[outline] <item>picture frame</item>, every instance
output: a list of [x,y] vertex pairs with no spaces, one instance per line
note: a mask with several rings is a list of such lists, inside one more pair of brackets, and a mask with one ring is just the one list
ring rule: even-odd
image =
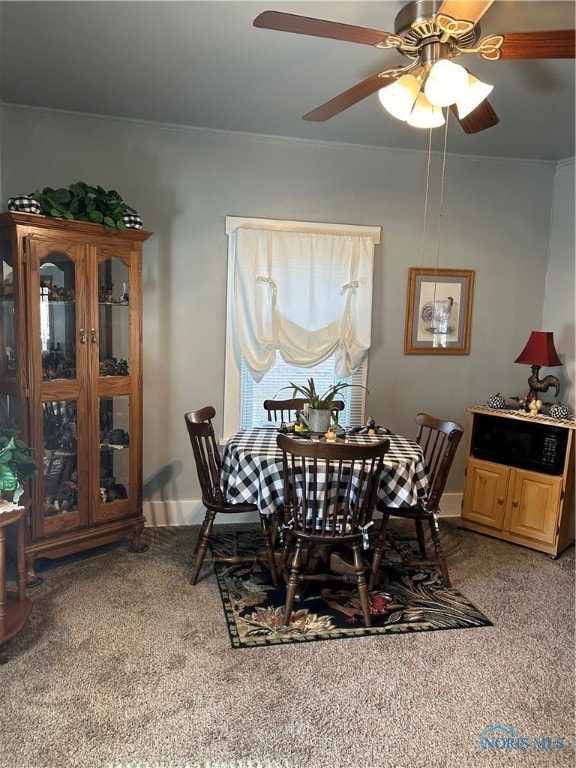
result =
[[409,269],[404,354],[456,354],[467,355],[470,351],[471,324],[475,270],[412,267]]

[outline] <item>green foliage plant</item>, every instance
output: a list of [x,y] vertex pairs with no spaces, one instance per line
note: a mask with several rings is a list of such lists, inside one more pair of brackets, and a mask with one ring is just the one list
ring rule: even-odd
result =
[[30,450],[26,443],[19,439],[17,431],[6,428],[0,427],[0,497],[3,491],[12,492],[13,502],[17,503],[24,491],[23,482],[28,479],[38,474],[36,463],[30,456]]
[[94,187],[82,182],[76,182],[68,187],[55,189],[48,187],[35,190],[30,196],[40,204],[44,215],[56,218],[102,224],[108,230],[125,230],[124,214],[128,213],[135,214],[136,210],[125,203],[119,193],[114,190],[107,191],[101,186]]
[[288,386],[281,389],[292,389],[293,393],[291,397],[296,398],[298,395],[308,400],[310,409],[319,410],[330,410],[333,402],[337,397],[340,392],[347,388],[356,386],[366,389],[363,385],[357,384],[351,384],[347,382],[339,382],[332,385],[322,394],[318,393],[313,377],[311,377],[306,385],[297,385],[291,382]]

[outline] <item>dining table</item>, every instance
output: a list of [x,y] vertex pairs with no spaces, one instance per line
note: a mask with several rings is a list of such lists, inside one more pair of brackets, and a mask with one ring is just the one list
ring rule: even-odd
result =
[[[240,431],[227,439],[222,458],[221,481],[226,498],[232,503],[252,503],[257,505],[262,514],[272,515],[282,507],[284,498],[283,455],[277,444],[278,427],[272,425]],[[378,493],[377,506],[395,508],[420,506],[425,501],[429,485],[423,449],[417,442],[399,434],[388,433],[384,436],[389,440],[389,449],[385,455]],[[347,434],[345,440],[350,443],[365,444],[381,440],[383,435]]]

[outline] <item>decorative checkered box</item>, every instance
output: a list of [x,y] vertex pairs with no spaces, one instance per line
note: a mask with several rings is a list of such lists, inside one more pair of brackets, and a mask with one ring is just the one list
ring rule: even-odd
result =
[[142,219],[136,214],[123,214],[123,220],[126,227],[127,228],[141,229],[143,225]]
[[30,196],[24,195],[21,195],[8,198],[8,210],[18,212],[38,214],[42,214],[40,203]]

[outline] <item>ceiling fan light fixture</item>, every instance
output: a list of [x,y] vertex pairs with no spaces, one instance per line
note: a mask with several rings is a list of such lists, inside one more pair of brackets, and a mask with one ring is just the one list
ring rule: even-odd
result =
[[456,103],[465,92],[468,87],[469,79],[468,73],[464,67],[447,59],[440,59],[434,63],[427,77],[424,89],[427,98],[435,107],[445,107]]
[[417,98],[413,109],[407,120],[408,124],[414,127],[421,128],[433,128],[441,126],[446,122],[441,108],[430,103],[425,94],[421,92]]
[[459,119],[463,119],[479,106],[481,102],[485,100],[492,91],[494,86],[488,84],[481,81],[469,73],[469,83],[468,87],[462,96],[456,101],[456,105]]
[[402,121],[406,121],[409,117],[416,101],[421,88],[421,84],[417,78],[410,74],[406,74],[390,85],[380,89],[378,93],[380,101],[385,109],[394,117]]

